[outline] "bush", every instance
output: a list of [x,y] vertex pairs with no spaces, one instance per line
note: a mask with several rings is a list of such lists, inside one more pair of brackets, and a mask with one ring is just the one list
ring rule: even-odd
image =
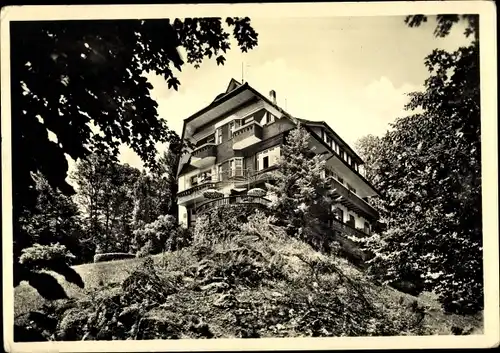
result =
[[22,254],[19,259],[20,263],[30,268],[37,270],[45,268],[46,264],[49,262],[63,261],[62,262],[68,263],[76,257],[69,252],[65,246],[58,243],[50,245],[46,245],[34,244],[33,246],[26,248],[22,250]]
[[146,244],[142,247],[139,250],[136,254],[136,257],[140,258],[148,256],[152,254],[153,254],[154,248],[154,246],[152,240],[148,240]]
[[136,257],[134,254],[126,253],[104,253],[102,254],[96,254],[94,257],[94,263],[118,260],[135,258]]
[[175,218],[170,215],[161,215],[154,222],[142,225],[134,231],[134,241],[135,247],[139,250],[138,257],[151,254],[157,254],[163,251],[170,250],[176,250],[189,245],[191,242],[192,236],[191,232],[178,226]]
[[210,210],[197,218],[196,224],[194,229],[194,233],[192,237],[195,243],[215,244],[233,237],[241,231],[242,225],[246,223],[250,215],[255,214],[256,210],[252,205],[242,205],[224,205]]

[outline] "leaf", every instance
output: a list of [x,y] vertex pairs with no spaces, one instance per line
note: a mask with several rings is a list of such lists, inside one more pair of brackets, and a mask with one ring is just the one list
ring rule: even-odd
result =
[[38,272],[31,272],[31,273],[27,281],[31,286],[35,288],[42,297],[48,300],[68,299],[66,292],[56,279],[52,276],[50,274]]
[[177,78],[173,77],[172,77],[167,81],[168,85],[168,88],[172,88],[172,87],[177,91],[180,84],[180,83]]
[[224,65],[224,63],[226,59],[225,60],[224,56],[221,55],[217,57],[216,62],[217,60],[217,65]]

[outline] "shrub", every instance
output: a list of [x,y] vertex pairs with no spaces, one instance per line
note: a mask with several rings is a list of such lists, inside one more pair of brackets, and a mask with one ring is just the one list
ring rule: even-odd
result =
[[174,251],[182,249],[192,244],[193,238],[193,233],[191,229],[185,228],[178,226],[172,233],[167,242],[166,246],[168,251]]
[[146,224],[144,224],[134,231],[134,242],[135,246],[141,252],[140,256],[147,254],[157,254],[166,250],[175,250],[186,246],[191,243],[191,235],[190,231],[181,229],[177,224],[176,219],[170,215],[161,215],[153,222]]
[[22,250],[22,254],[19,259],[19,262],[24,265],[33,269],[37,270],[45,268],[48,262],[57,262],[55,261],[69,262],[76,257],[68,251],[65,246],[58,243],[50,245],[46,245],[34,244],[33,246],[26,248]]
[[163,278],[158,275],[153,261],[151,257],[147,257],[140,266],[129,275],[122,284],[122,302],[127,305],[136,304],[144,304],[145,302],[158,304],[164,302],[167,296],[177,291],[177,285],[176,281],[170,281],[169,278]]
[[242,225],[248,221],[248,217],[255,213],[256,209],[250,205],[239,204],[237,205],[223,205],[212,209],[201,215],[197,219],[193,236],[193,241],[198,244],[204,243],[207,244],[214,244],[220,241],[229,239],[240,232]]
[[135,258],[136,257],[134,254],[126,253],[104,253],[102,254],[96,254],[94,257],[94,262],[96,263],[101,262],[118,260]]
[[152,254],[154,250],[154,246],[152,240],[148,240],[145,245],[141,248],[139,250],[136,255],[136,257],[140,258],[148,256]]

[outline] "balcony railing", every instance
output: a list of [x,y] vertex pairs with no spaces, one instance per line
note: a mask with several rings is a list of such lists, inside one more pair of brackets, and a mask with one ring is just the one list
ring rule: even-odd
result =
[[236,196],[224,197],[212,200],[207,201],[197,207],[196,212],[197,215],[211,209],[222,206],[239,204],[240,205],[246,205],[264,208],[268,206],[271,201],[263,197],[242,195],[243,196]]
[[263,129],[261,125],[255,121],[253,121],[234,130],[232,134],[233,142],[233,149],[242,149],[250,145],[261,141],[263,134]]
[[370,205],[368,203],[337,180],[333,178],[333,183],[336,190],[334,197],[342,197],[339,202],[345,206],[352,209],[357,212],[360,213],[368,218],[373,219],[378,218],[378,212]]
[[191,154],[191,164],[196,167],[202,167],[211,163],[215,162],[217,151],[217,145],[214,143],[207,143],[194,150]]
[[207,189],[212,189],[217,187],[218,183],[219,182],[211,181],[207,181],[209,182],[204,182],[200,184],[191,187],[185,190],[181,191],[177,194],[178,198],[182,198],[199,193]]
[[331,221],[333,229],[338,231],[342,233],[342,235],[346,235],[353,236],[359,238],[363,238],[369,235],[368,232],[363,231],[365,230],[357,229],[345,223],[340,221],[337,219],[333,218]]

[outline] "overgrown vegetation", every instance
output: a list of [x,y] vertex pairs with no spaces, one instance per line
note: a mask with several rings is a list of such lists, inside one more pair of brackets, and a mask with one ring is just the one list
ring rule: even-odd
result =
[[[480,107],[478,16],[462,16],[467,24],[465,35],[473,37],[468,45],[451,52],[436,49],[426,59],[425,64],[431,75],[425,82],[425,91],[412,93],[407,108],[413,115],[398,119],[382,138],[372,136],[359,140],[358,147],[367,164],[367,176],[381,192],[381,198],[375,202],[387,229],[367,240],[365,247],[377,255],[370,263],[370,271],[376,278],[389,282],[408,281],[416,283],[421,289],[435,292],[447,311],[465,314],[476,313],[484,308],[483,297],[481,178]],[[454,23],[460,20],[459,16],[437,16],[436,36],[447,36]],[[414,16],[407,19],[409,25],[418,25],[426,16]]]
[[[227,225],[228,231],[224,239],[195,234],[195,241],[191,246],[161,256],[154,261],[152,257],[141,259],[136,268],[120,282],[103,284],[97,288],[87,289],[86,295],[77,300],[50,302],[35,313],[26,313],[16,318],[16,323],[33,334],[37,333],[50,340],[169,339],[187,338],[262,337],[406,335],[444,333],[451,334],[451,326],[433,324],[433,308],[417,300],[384,286],[376,286],[361,272],[344,260],[318,252],[302,241],[289,237],[283,227],[273,225],[274,219],[259,212],[248,216],[248,221],[242,222],[230,217],[231,222],[225,222],[217,226],[222,229]],[[471,331],[465,325],[454,330]],[[236,223],[239,229],[234,231]]]

